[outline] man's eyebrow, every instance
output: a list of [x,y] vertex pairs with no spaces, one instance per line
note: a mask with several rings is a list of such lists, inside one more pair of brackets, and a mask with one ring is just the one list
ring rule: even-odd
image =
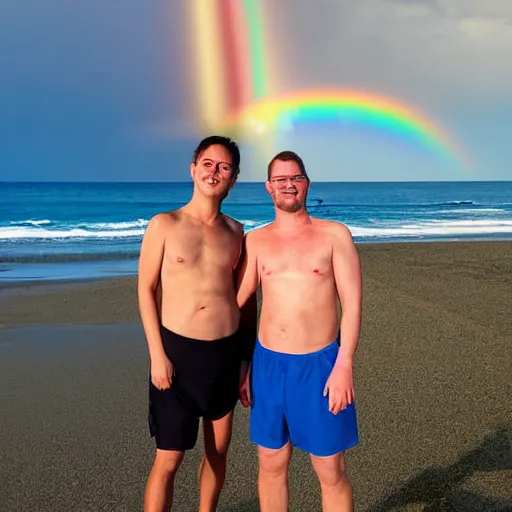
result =
[[[204,158],[200,161],[204,162],[207,161],[211,162],[215,162],[213,159],[209,158]],[[216,162],[216,163],[220,164],[224,164],[227,165],[232,166],[232,164],[222,161],[218,161],[220,162]]]

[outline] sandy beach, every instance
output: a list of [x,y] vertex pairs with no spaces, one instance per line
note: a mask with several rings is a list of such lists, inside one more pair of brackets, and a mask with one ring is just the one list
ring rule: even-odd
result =
[[[357,511],[377,512],[398,511],[512,511],[512,305],[512,242],[360,244],[364,282],[363,330],[355,365],[356,397],[361,443],[345,456],[352,481]],[[155,444],[149,436],[146,422],[148,359],[145,338],[138,318],[135,276],[101,281],[0,286],[0,507],[1,511],[140,511],[146,478],[152,462]],[[257,466],[256,449],[248,441],[248,411],[237,406],[227,479],[218,510],[225,512],[253,512],[258,510],[256,483]],[[309,512],[320,510],[319,488],[307,456],[295,450],[290,473],[291,498],[290,511]],[[196,449],[187,455],[177,478],[174,510],[185,512],[197,510],[197,469],[203,447],[201,439]]]

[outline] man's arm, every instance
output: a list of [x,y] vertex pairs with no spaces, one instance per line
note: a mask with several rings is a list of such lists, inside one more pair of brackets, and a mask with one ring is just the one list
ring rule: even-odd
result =
[[242,253],[236,275],[237,299],[241,312],[240,328],[244,342],[243,361],[251,361],[257,334],[257,291],[259,284],[259,277],[257,269],[257,260],[254,248],[254,242],[253,237],[250,233],[245,236],[242,248]]
[[239,307],[242,308],[249,299],[257,290],[259,286],[259,275],[257,265],[257,258],[255,244],[255,232],[249,232],[244,238],[239,266],[237,270],[237,299]]
[[340,300],[342,312],[340,327],[340,348],[336,364],[341,363],[352,363],[357,347],[360,335],[362,311],[362,278],[360,258],[350,232],[346,226],[337,224],[334,231],[333,244],[333,254],[332,258],[334,275],[337,289]]
[[347,227],[336,223],[333,227],[333,247],[332,258],[333,270],[337,289],[341,304],[342,314],[340,326],[340,346],[334,367],[327,381],[324,391],[324,396],[329,394],[329,409],[334,415],[346,408],[348,404],[351,404],[354,396],[353,375],[352,364],[360,336],[362,301],[362,285],[360,261],[359,256],[350,232]]
[[165,389],[169,387],[172,376],[172,366],[169,370],[167,359],[163,347],[160,331],[160,320],[157,302],[157,291],[160,281],[160,275],[165,245],[165,236],[164,231],[168,220],[162,213],[152,218],[146,229],[141,246],[138,275],[138,297],[139,311],[147,341],[152,367],[151,371],[153,384],[160,389]]

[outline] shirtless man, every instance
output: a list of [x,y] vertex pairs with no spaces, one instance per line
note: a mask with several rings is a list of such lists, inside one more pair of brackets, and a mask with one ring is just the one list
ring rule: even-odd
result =
[[[241,387],[241,401],[244,406],[251,405],[250,429],[252,442],[258,445],[259,461],[259,498],[262,512],[284,512],[288,510],[288,468],[294,446],[310,454],[313,467],[320,482],[324,512],[353,510],[352,486],[345,472],[344,451],[358,444],[358,429],[354,399],[352,364],[360,333],[362,288],[360,259],[348,228],[340,223],[310,217],[305,206],[309,180],[303,162],[297,154],[286,151],[274,157],[268,167],[268,180],[265,185],[275,205],[275,220],[270,224],[248,233],[245,242],[245,254],[239,283],[238,300],[240,306],[244,305],[261,284],[263,297],[258,336],[251,363],[250,376]],[[338,296],[342,307],[341,325],[338,318]]]
[[231,437],[233,410],[238,400],[241,356],[240,351],[240,312],[236,298],[234,270],[240,257],[243,239],[243,226],[220,212],[221,204],[235,183],[239,172],[240,156],[237,145],[229,139],[213,136],[202,141],[195,150],[190,168],[194,189],[190,202],[177,210],[155,215],[148,224],[141,247],[138,282],[139,309],[148,345],[150,358],[149,421],[150,432],[156,442],[156,457],[147,482],[144,502],[145,512],[171,511],[175,476],[186,451],[195,447],[201,416],[203,420],[205,452],[199,471],[200,495],[200,511],[214,511],[224,482],[227,452]]

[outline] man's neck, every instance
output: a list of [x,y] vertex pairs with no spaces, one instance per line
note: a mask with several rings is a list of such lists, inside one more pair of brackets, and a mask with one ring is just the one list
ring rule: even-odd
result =
[[221,203],[217,198],[200,197],[194,194],[192,198],[183,208],[186,213],[206,224],[214,223],[221,215],[220,209]]
[[274,224],[274,226],[280,230],[285,231],[292,231],[306,226],[311,224],[311,219],[306,209],[304,209],[294,212],[287,212],[276,208],[276,214]]

